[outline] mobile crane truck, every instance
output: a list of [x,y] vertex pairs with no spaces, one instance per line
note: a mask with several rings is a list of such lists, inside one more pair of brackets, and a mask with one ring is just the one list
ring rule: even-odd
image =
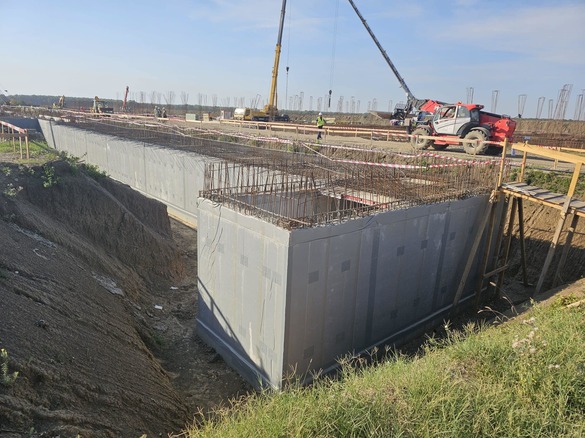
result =
[[262,110],[257,110],[250,108],[236,108],[234,112],[234,119],[253,121],[261,121],[265,122],[272,121],[278,121],[289,122],[289,116],[285,114],[280,114],[277,108],[277,82],[282,40],[283,31],[286,6],[286,0],[283,0],[282,3],[278,34],[275,52],[275,56],[272,74],[271,86],[269,96],[268,102]]
[[[353,0],[348,0],[397,78],[401,86],[407,94],[407,102],[404,108],[394,112],[394,116],[403,119],[414,110],[424,112],[433,113],[432,119],[422,123],[414,129],[411,144],[417,150],[427,149],[432,146],[435,150],[444,150],[450,145],[460,144],[462,139],[466,140],[463,144],[465,152],[472,155],[481,154],[498,154],[501,150],[501,146],[486,142],[501,142],[505,139],[511,140],[516,127],[516,122],[506,115],[501,115],[483,111],[484,106],[475,104],[447,104],[439,101],[427,99],[418,99],[414,96],[354,3]],[[420,138],[433,136],[437,138]]]

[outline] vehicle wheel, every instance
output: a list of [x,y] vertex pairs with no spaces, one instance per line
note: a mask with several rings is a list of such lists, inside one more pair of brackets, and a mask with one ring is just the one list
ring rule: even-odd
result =
[[434,149],[440,151],[445,150],[448,146],[448,144],[437,144],[433,142],[432,146],[433,148]]
[[473,129],[465,136],[465,140],[473,140],[475,143],[464,143],[464,149],[467,154],[476,155],[483,154],[489,145],[485,142],[487,139],[485,132],[477,129]]
[[423,150],[427,149],[431,146],[434,145],[434,141],[430,139],[424,139],[415,137],[418,136],[430,136],[431,134],[430,129],[426,127],[417,127],[412,133],[413,137],[411,139],[411,143],[412,147],[416,150]]
[[495,156],[500,155],[502,152],[502,148],[498,146],[490,145],[486,148],[485,153],[486,155]]

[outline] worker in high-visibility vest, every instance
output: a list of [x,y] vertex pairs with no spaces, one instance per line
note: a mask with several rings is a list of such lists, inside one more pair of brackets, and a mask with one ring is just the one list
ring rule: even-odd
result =
[[[317,128],[320,130],[322,130],[325,124],[325,121],[323,117],[321,112],[319,112],[317,120]],[[320,131],[318,131],[317,138],[317,140],[320,140],[322,137],[322,132]]]

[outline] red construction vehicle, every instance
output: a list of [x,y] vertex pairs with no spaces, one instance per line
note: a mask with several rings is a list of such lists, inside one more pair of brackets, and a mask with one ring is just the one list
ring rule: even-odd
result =
[[[395,112],[394,116],[403,120],[415,110],[420,114],[433,113],[432,119],[426,122],[420,118],[418,127],[414,129],[411,144],[417,149],[428,149],[431,145],[434,149],[443,150],[448,146],[461,143],[461,139],[470,140],[463,143],[465,152],[469,154],[497,154],[502,150],[500,146],[487,143],[485,141],[500,142],[506,138],[511,139],[517,123],[508,116],[490,113],[482,111],[484,105],[468,104],[447,104],[439,101],[427,99],[418,99],[414,96],[352,0],[348,0],[397,78],[401,86],[407,94],[407,104]],[[439,139],[420,138],[431,136],[442,137]]]
[[[497,155],[501,150],[501,146],[486,142],[501,142],[506,139],[511,139],[516,127],[516,122],[505,115],[500,115],[482,111],[484,105],[470,104],[464,104],[460,103],[454,104],[439,105],[435,107],[432,119],[425,124],[421,124],[414,129],[411,143],[415,149],[420,150],[432,147],[437,150],[443,150],[450,145],[460,144],[462,139],[465,152],[473,155],[480,154]],[[421,111],[429,111],[431,100],[421,107]],[[440,138],[427,138],[431,136]]]

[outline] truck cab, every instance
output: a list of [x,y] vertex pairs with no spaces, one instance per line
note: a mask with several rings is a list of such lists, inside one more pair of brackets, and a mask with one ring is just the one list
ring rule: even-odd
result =
[[437,109],[433,117],[432,122],[434,129],[437,134],[454,135],[461,135],[464,130],[468,130],[469,126],[477,126],[479,123],[479,109],[474,106],[470,109],[469,106],[459,105],[445,105]]

